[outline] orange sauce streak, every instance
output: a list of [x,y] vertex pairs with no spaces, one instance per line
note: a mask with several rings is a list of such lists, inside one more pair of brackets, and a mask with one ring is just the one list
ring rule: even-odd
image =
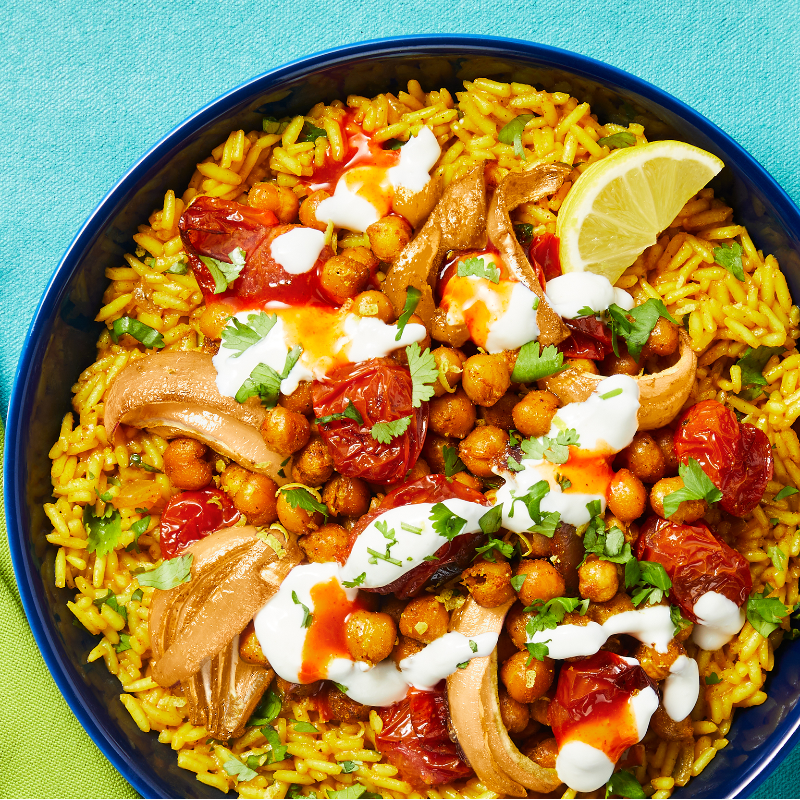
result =
[[578,448],[570,446],[570,458],[565,464],[555,465],[546,461],[537,467],[538,471],[544,475],[553,489],[556,485],[556,473],[571,480],[571,485],[564,493],[575,493],[600,495],[607,497],[610,484],[615,474],[610,465],[610,457],[596,454],[587,454]]
[[620,693],[609,702],[597,703],[594,707],[593,712],[576,723],[564,725],[558,742],[560,750],[567,741],[581,741],[603,751],[615,763],[625,750],[639,740],[637,725],[630,701],[631,696],[625,693]]
[[329,663],[336,658],[352,659],[346,644],[345,631],[345,621],[348,615],[364,607],[358,600],[352,602],[348,600],[343,589],[336,579],[332,578],[329,582],[315,584],[310,591],[313,607],[312,623],[307,631],[302,654],[302,662],[299,677],[301,683],[311,683],[326,677]]

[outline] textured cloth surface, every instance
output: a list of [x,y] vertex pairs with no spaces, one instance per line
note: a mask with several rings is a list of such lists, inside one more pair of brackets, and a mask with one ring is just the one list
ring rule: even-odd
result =
[[[230,88],[263,71],[317,50],[381,36],[446,32],[509,36],[561,47],[610,63],[653,83],[700,111],[750,151],[800,203],[800,167],[794,105],[800,74],[800,4],[795,0],[730,0],[726,4],[695,0],[673,0],[644,4],[636,0],[608,0],[590,5],[570,0],[510,0],[490,7],[475,0],[402,4],[392,1],[299,0],[287,6],[247,0],[195,0],[185,3],[162,0],[55,0],[37,4],[11,0],[1,17],[0,81],[4,112],[0,117],[0,188],[5,216],[0,248],[0,410],[5,415],[19,352],[36,304],[61,255],[88,214],[133,162],[193,111]],[[19,606],[3,529],[1,554],[0,637],[0,796],[129,797],[132,792],[91,743],[59,695],[37,651]],[[800,752],[795,752],[755,797],[800,797]]]

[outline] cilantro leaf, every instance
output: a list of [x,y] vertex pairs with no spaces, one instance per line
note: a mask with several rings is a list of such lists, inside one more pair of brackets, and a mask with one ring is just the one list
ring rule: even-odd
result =
[[535,634],[542,631],[556,628],[563,620],[566,613],[571,613],[577,610],[581,615],[585,615],[589,604],[588,599],[582,600],[576,597],[572,598],[566,597],[557,597],[547,601],[537,600],[532,604],[525,608],[525,612],[531,612],[533,616],[528,621],[526,627],[527,638],[532,639]]
[[774,500],[778,501],[798,493],[798,491],[796,488],[789,486],[784,486],[775,496]]
[[495,563],[495,557],[493,551],[497,551],[507,558],[512,558],[514,550],[513,545],[500,539],[490,536],[486,544],[476,548],[476,559],[480,554],[488,561]]
[[230,261],[228,262],[205,256],[200,256],[201,262],[206,266],[215,282],[214,294],[219,294],[225,292],[230,284],[234,282],[241,272],[245,265],[246,253],[242,248],[237,247],[228,254]]
[[363,417],[351,401],[348,401],[348,404],[344,412],[339,412],[314,419],[318,425],[326,425],[332,422],[347,419],[353,420],[360,425],[363,425]]
[[452,446],[444,446],[442,449],[444,460],[445,475],[449,478],[455,474],[466,470],[466,467],[459,457],[457,448]]
[[768,597],[774,589],[767,583],[761,594],[755,593],[748,599],[746,611],[747,619],[755,630],[765,638],[779,627],[782,620],[793,610],[786,606],[776,597]]
[[289,505],[293,508],[299,508],[310,513],[318,512],[327,518],[329,514],[327,506],[319,501],[309,490],[301,486],[296,486],[280,490]]
[[160,566],[155,569],[137,575],[137,579],[140,586],[148,586],[163,590],[170,589],[187,582],[191,579],[191,566],[193,559],[193,553],[164,561]]
[[665,517],[669,517],[677,511],[681,502],[692,500],[704,500],[710,504],[719,501],[722,497],[722,493],[713,483],[703,470],[699,462],[690,457],[687,462],[679,464],[679,474],[684,483],[684,487],[665,496],[663,500],[663,508]]
[[672,583],[663,566],[659,562],[641,561],[634,559],[626,563],[625,572],[626,589],[632,589],[631,595],[633,604],[637,607],[646,601],[652,603],[659,603],[671,587]]
[[508,455],[507,460],[507,464],[508,468],[514,472],[521,472],[525,469],[520,462],[515,459],[512,455]]
[[288,127],[289,121],[279,121],[272,116],[262,118],[262,130],[269,134],[281,134]]
[[147,531],[152,517],[148,515],[135,522],[131,525],[129,530],[134,534],[134,540],[125,548],[129,552],[134,549],[139,552],[138,540],[141,535]]
[[510,580],[510,583],[515,592],[519,592],[528,574],[523,573],[518,575],[513,576]]
[[525,646],[529,653],[530,657],[526,665],[529,667],[533,660],[543,661],[549,654],[549,650],[548,643],[553,640],[549,639],[541,643],[527,642]]
[[781,346],[770,347],[762,345],[755,349],[749,347],[735,365],[740,366],[742,387],[750,387],[744,390],[752,400],[758,397],[763,391],[757,387],[768,385],[763,375],[764,368],[772,356],[783,352],[785,348]]
[[416,309],[421,297],[421,291],[415,287],[409,286],[407,290],[406,298],[403,311],[397,321],[397,333],[395,337],[395,341],[400,341],[405,328]]
[[499,284],[500,272],[499,268],[494,264],[488,264],[481,258],[473,257],[458,261],[457,274],[460,277],[466,277],[473,276],[486,279],[496,284]]
[[621,336],[626,340],[628,351],[634,360],[638,361],[640,354],[659,318],[664,317],[674,324],[678,324],[666,308],[662,301],[651,297],[646,302],[627,311],[616,304],[612,304],[607,308],[612,332],[612,345],[615,353],[619,358],[618,337]]
[[495,505],[486,512],[479,520],[479,525],[483,533],[489,535],[496,533],[500,529],[502,522],[502,505]]
[[739,281],[745,282],[745,275],[742,260],[742,247],[738,242],[733,242],[728,246],[723,245],[714,249],[714,261],[728,271]]
[[131,637],[130,634],[120,633],[119,634],[120,641],[114,646],[115,652],[120,653],[131,649],[130,640]]
[[250,375],[244,382],[235,395],[235,400],[241,404],[251,397],[257,396],[261,399],[262,405],[267,408],[273,408],[277,404],[280,392],[281,377],[273,368],[266,364],[260,363],[254,367]]
[[421,403],[430,399],[434,393],[433,384],[438,380],[439,372],[435,359],[429,348],[422,352],[418,343],[414,343],[406,348],[409,368],[412,380],[412,407],[416,408],[420,407]]
[[622,394],[622,388],[617,388],[601,395],[600,394],[600,399],[605,400],[610,399],[621,394]]
[[252,713],[247,723],[247,727],[254,726],[259,727],[271,723],[280,713],[282,706],[281,700],[275,692],[268,690],[264,695]]
[[562,464],[567,462],[569,458],[569,446],[579,446],[579,435],[575,429],[567,429],[560,432],[553,438],[546,436],[529,438],[522,441],[520,447],[527,458],[538,460],[544,459],[554,464]]
[[251,769],[245,764],[236,758],[232,758],[222,764],[224,769],[227,774],[236,777],[237,783],[249,781],[256,777],[258,773]]
[[711,674],[705,677],[704,681],[706,685],[715,685],[721,683],[722,679],[717,673],[713,672]]
[[588,306],[584,306],[579,310],[576,318],[591,316],[595,316],[602,312],[597,311]]
[[301,733],[319,733],[319,730],[311,723],[307,721],[292,720],[293,731]]
[[516,503],[521,502],[526,508],[530,517],[535,523],[541,519],[540,504],[541,500],[549,493],[550,489],[549,483],[545,480],[540,480],[530,488],[530,490],[524,496],[514,496],[508,516],[513,518],[514,508]]
[[308,607],[300,601],[296,591],[292,591],[291,597],[294,604],[301,606],[303,613],[303,618],[300,626],[304,628],[309,628],[313,621],[313,615]]
[[530,527],[529,531],[538,533],[548,538],[552,538],[560,522],[560,512],[554,512],[545,513],[540,521]]
[[514,155],[526,161],[526,157],[522,142],[522,136],[525,126],[534,116],[533,114],[521,114],[501,128],[498,134],[498,138],[501,143],[514,146]]
[[432,507],[429,519],[435,532],[449,541],[452,541],[463,529],[467,525],[466,520],[456,515],[446,506],[442,503],[437,503]]
[[132,453],[129,457],[129,465],[153,473],[160,473],[163,471],[156,467],[143,461],[140,453]]
[[261,728],[261,732],[265,737],[271,749],[269,763],[275,763],[285,760],[287,753],[287,746],[282,744],[277,730],[271,725],[267,725]]
[[559,352],[552,344],[543,348],[540,355],[540,345],[538,341],[525,343],[520,350],[511,377],[513,383],[530,383],[558,372],[564,369],[563,358],[563,353]]
[[600,146],[606,146],[611,149],[631,147],[635,145],[636,141],[635,135],[627,131],[623,131],[598,139],[597,144]]
[[371,429],[371,437],[382,444],[389,444],[395,438],[403,434],[407,429],[411,422],[411,415],[392,421],[375,423]]
[[371,800],[377,798],[381,798],[380,794],[369,792],[363,784],[356,783],[344,789],[335,791],[327,790],[327,797],[331,800],[357,800],[361,798],[364,800]]
[[676,606],[670,606],[670,617],[674,627],[674,635],[677,636],[680,632],[682,630],[692,624],[690,621],[684,618],[680,608]]
[[361,763],[359,762],[346,760],[344,761],[338,762],[341,767],[344,774],[348,774],[357,770]]
[[161,333],[150,326],[132,317],[124,316],[114,321],[111,331],[111,338],[116,344],[119,340],[119,337],[124,334],[128,334],[140,342],[147,348],[156,349],[163,348],[165,344]]
[[316,141],[316,139],[322,137],[327,138],[327,133],[324,128],[321,128],[306,120],[297,141],[303,143],[312,143]]
[[528,246],[532,242],[534,226],[529,223],[515,223],[513,227],[518,242],[524,247]]
[[781,548],[775,544],[767,548],[767,552],[771,560],[773,565],[777,571],[785,571],[788,563],[788,559],[787,556]]
[[622,769],[612,774],[611,779],[607,782],[605,797],[608,798],[611,793],[623,798],[645,798],[646,796],[642,786],[633,774],[627,770]]
[[277,314],[270,315],[263,312],[259,312],[247,316],[247,324],[233,316],[222,330],[222,346],[226,349],[236,351],[233,357],[237,358],[249,348],[266,338],[269,333],[277,322]]
[[103,516],[98,518],[93,512],[92,507],[87,505],[83,512],[83,524],[88,534],[87,552],[96,552],[98,557],[102,557],[114,550],[122,533],[121,526],[121,514],[114,508],[108,505]]
[[347,588],[354,588],[362,585],[366,578],[366,574],[367,573],[363,572],[352,581],[342,581],[343,585]]
[[166,274],[172,274],[183,275],[188,272],[188,266],[187,262],[183,260],[179,260],[171,265],[166,271]]
[[105,596],[95,598],[93,602],[100,610],[105,603],[107,605],[124,619],[126,623],[128,619],[126,607],[118,602],[115,594],[109,590],[108,590]]
[[141,588],[138,588],[132,593],[131,598],[132,601],[139,602],[143,599],[143,592]]

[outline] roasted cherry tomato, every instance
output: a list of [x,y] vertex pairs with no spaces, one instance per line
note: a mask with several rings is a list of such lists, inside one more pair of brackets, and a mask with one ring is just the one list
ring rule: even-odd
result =
[[723,595],[741,607],[746,601],[752,590],[752,579],[747,559],[716,536],[704,523],[698,522],[691,525],[675,523],[653,516],[642,525],[637,543],[636,555],[639,560],[655,561],[662,565],[673,584],[669,595],[671,600],[680,606],[687,618],[696,621],[692,607],[705,592],[713,591]]
[[[407,368],[385,359],[373,359],[356,364],[348,364],[334,370],[324,383],[315,383],[313,390],[313,405],[315,414],[318,418],[344,412],[351,402],[364,420],[361,424],[348,418],[334,421],[319,426],[321,436],[328,445],[337,471],[344,475],[378,483],[391,483],[401,479],[417,461],[423,445],[428,423],[428,404],[424,401],[419,408],[412,408],[412,381]],[[385,445],[372,436],[372,428],[377,423],[393,422],[410,416],[411,420],[404,432],[394,437]]]
[[[459,535],[436,551],[437,560],[421,564],[387,586],[362,590],[382,594],[394,593],[400,600],[418,596],[430,579],[438,584],[458,575],[473,558],[476,547],[484,536],[480,533]],[[357,538],[375,518],[393,508],[420,503],[436,503],[456,498],[489,506],[489,502],[484,495],[440,474],[432,474],[399,487],[387,495],[378,507],[361,518],[351,533],[349,551]]]
[[639,741],[636,719],[629,703],[632,696],[649,687],[656,691],[655,684],[638,664],[631,664],[620,656],[608,651],[600,651],[594,655],[562,666],[555,696],[548,709],[548,719],[560,749],[568,741],[577,740],[601,749],[612,762],[616,762],[625,750]]
[[411,687],[406,698],[378,712],[383,724],[382,731],[376,735],[376,746],[389,762],[398,768],[403,778],[422,792],[428,786],[451,782],[472,775],[472,769],[460,758],[456,745],[449,737],[447,724],[449,716],[444,688],[438,688],[433,691],[422,691]]
[[567,357],[574,358],[584,358],[594,360],[602,360],[613,351],[611,333],[608,327],[592,316],[575,319],[567,319],[563,321],[571,331],[571,335],[557,346],[559,351]]
[[744,516],[758,504],[773,473],[773,457],[767,436],[753,425],[738,422],[734,412],[715,400],[705,400],[689,408],[681,418],[674,434],[674,447],[677,458],[685,464],[689,458],[696,459],[710,479],[724,493],[719,505],[734,516]]
[[545,280],[550,280],[561,275],[562,271],[559,254],[559,240],[554,234],[547,233],[533,237],[529,250],[529,258],[532,264],[537,264],[540,268]]
[[206,489],[197,491],[184,491],[174,497],[169,501],[162,514],[160,528],[160,546],[165,559],[175,558],[192,543],[199,540],[215,530],[235,524],[242,517],[224,493],[216,489]]
[[[332,304],[322,291],[319,280],[319,268],[333,253],[328,247],[324,248],[315,266],[308,273],[290,274],[271,256],[271,243],[279,236],[300,225],[279,225],[277,218],[271,211],[252,208],[236,202],[201,195],[186,209],[180,218],[179,227],[190,265],[207,299],[234,296],[250,301],[280,301],[291,305]],[[207,256],[227,263],[231,262],[230,253],[239,247],[246,253],[244,269],[226,292],[214,295],[215,282],[208,269],[200,260],[200,256]]]

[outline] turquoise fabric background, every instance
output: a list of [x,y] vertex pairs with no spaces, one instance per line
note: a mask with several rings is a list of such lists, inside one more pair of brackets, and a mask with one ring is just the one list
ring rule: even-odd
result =
[[[796,0],[687,0],[578,2],[574,0],[509,0],[491,4],[470,0],[401,3],[396,0],[296,0],[285,5],[252,0],[56,0],[42,3],[14,0],[5,3],[0,24],[4,46],[0,50],[0,195],[3,199],[0,240],[0,405],[4,418],[20,348],[37,302],[61,255],[88,214],[130,165],[186,116],[226,90],[271,67],[332,46],[391,35],[444,32],[510,36],[563,47],[607,62],[656,84],[707,116],[746,147],[772,174],[796,202],[800,203],[800,129],[797,124],[796,99],[800,81],[800,2]],[[800,749],[796,749],[774,776],[753,797],[800,797]],[[65,793],[80,797],[80,776],[64,775]]]

